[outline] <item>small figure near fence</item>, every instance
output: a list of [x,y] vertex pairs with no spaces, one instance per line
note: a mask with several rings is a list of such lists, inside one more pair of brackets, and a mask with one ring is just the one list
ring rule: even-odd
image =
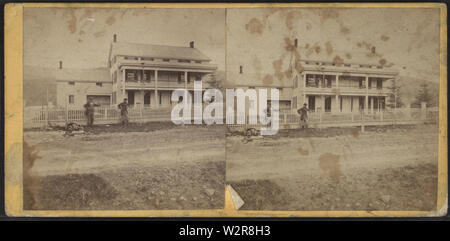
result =
[[127,98],[124,98],[123,102],[118,105],[118,107],[121,111],[121,117],[120,119],[122,126],[126,126],[128,123],[128,107],[129,105],[127,101]]
[[101,106],[98,104],[94,103],[92,98],[89,98],[87,102],[84,106],[85,110],[85,114],[87,119],[87,125],[88,127],[92,127],[94,122],[94,117],[95,107]]
[[307,104],[305,102],[303,106],[303,107],[297,110],[297,112],[300,116],[300,126],[302,129],[307,128],[308,128],[308,122],[307,124],[308,118],[307,112],[311,110],[307,108]]

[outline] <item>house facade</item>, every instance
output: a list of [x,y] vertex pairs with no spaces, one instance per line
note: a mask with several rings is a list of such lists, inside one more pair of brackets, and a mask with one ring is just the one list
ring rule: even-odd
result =
[[[293,70],[291,80],[278,81],[282,84],[273,84],[273,79],[270,81],[264,80],[263,75],[251,73],[244,73],[241,65],[239,73],[230,73],[235,82],[235,88],[239,88],[244,90],[255,89],[257,94],[261,88],[267,89],[267,102],[269,107],[271,102],[270,88],[277,88],[279,91],[279,106],[280,110],[294,113],[305,104],[313,112],[347,113],[364,111],[366,113],[372,113],[386,109],[386,102],[392,92],[391,85],[394,78],[398,75],[398,71],[381,65],[361,63],[343,63],[337,64],[333,62],[313,60],[301,60],[297,63],[302,66],[301,71]],[[255,101],[247,99],[245,105],[246,114]]]
[[178,102],[171,102],[172,92],[177,89],[188,89],[192,96],[194,89],[194,81],[202,80],[202,89],[212,87],[213,81],[211,75],[217,68],[208,57],[195,48],[193,40],[185,47],[118,42],[115,34],[110,46],[108,56],[108,68],[82,70],[64,69],[60,63],[60,72],[57,78],[57,105],[82,107],[89,97],[93,98],[95,102],[105,105],[115,105],[127,98],[130,105],[158,108],[170,108]]
[[88,98],[92,98],[97,103],[103,106],[108,106],[111,104],[112,88],[112,83],[109,77],[109,71],[107,68],[85,69],[67,69],[62,67],[62,62],[60,62],[59,68],[56,72],[56,85],[57,97],[56,104],[60,107],[81,107],[86,103]]
[[386,109],[386,101],[392,90],[390,88],[393,79],[398,75],[398,71],[392,69],[381,65],[358,63],[338,63],[323,61],[301,60],[302,71],[296,71],[293,78],[293,82],[292,109],[297,109],[302,107],[305,102],[312,111],[319,111],[339,113],[340,112],[348,112],[363,111],[367,113]]

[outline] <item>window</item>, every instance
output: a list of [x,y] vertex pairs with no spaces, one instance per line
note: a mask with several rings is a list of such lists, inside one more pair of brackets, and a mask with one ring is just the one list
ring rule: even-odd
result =
[[163,95],[159,94],[159,105],[163,104],[162,103],[162,96]]
[[97,86],[102,87],[102,83],[101,82],[97,82],[96,85]]
[[383,88],[382,85],[382,81],[383,83],[382,79],[377,79],[377,89],[382,89]]
[[126,70],[126,81],[136,81],[137,79],[137,77],[134,71],[132,70]]
[[203,62],[201,61],[195,61],[195,63],[201,64]]
[[74,95],[69,95],[69,104],[74,104]]
[[188,60],[184,60],[180,59],[179,61],[178,59],[178,62],[183,63],[189,63],[192,61]]
[[142,60],[147,61],[154,61],[154,58],[144,57],[143,56]]
[[255,87],[253,86],[249,86],[248,89],[255,89]]
[[75,82],[71,82],[73,81],[67,83],[70,85],[75,85]]
[[171,60],[169,59],[163,59],[164,62],[169,62]]

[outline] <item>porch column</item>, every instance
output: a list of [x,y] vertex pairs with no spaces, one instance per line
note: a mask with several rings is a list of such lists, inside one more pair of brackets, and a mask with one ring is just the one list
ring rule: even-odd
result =
[[339,95],[339,74],[336,75],[336,79],[335,96],[335,103],[336,101],[335,106],[335,112],[340,112],[340,108]]
[[370,104],[371,108],[371,113],[375,112],[374,111],[374,98],[375,98],[377,97],[372,97],[371,100],[371,106]]
[[120,101],[119,103],[123,101],[124,98],[126,98],[125,95],[125,90],[126,82],[125,84],[126,74],[126,69],[123,69],[122,86],[122,98],[118,101]]
[[[306,73],[303,73],[302,76],[303,84],[302,82],[303,86],[303,103],[301,103],[302,105],[307,102],[306,97]],[[308,102],[308,106],[309,108],[309,104]]]
[[368,94],[368,90],[369,92],[368,86],[368,82],[369,78],[367,74],[365,77],[365,81],[366,93],[364,107],[365,110],[364,111],[367,115],[368,111],[368,99],[369,101]]
[[158,109],[159,105],[158,90],[158,70],[155,70],[155,74],[154,72],[155,78],[155,107],[157,107]]
[[184,73],[185,89],[186,91],[188,88],[187,89],[188,85],[187,87],[188,75],[187,77],[188,72],[186,70]]

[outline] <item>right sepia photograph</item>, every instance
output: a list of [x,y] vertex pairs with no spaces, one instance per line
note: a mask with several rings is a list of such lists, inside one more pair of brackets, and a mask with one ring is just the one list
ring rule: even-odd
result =
[[[429,211],[437,209],[440,66],[440,8],[231,8],[226,11],[226,87],[245,94],[244,101],[234,103],[237,116],[227,116],[226,149],[226,182],[237,210],[323,210],[375,211],[380,210],[403,211]],[[261,135],[265,122],[251,122],[260,116],[271,117],[272,133]],[[228,118],[246,119],[233,121]]]

